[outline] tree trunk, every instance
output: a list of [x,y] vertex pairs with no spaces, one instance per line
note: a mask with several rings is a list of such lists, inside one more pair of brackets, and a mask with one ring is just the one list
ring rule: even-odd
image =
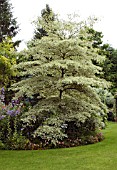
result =
[[61,89],[60,92],[59,97],[61,100],[62,96],[63,91]]

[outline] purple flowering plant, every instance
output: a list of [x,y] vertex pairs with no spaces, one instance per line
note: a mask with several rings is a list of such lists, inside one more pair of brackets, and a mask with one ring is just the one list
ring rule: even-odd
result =
[[18,142],[20,137],[20,141],[21,141],[23,136],[22,137],[21,127],[21,123],[20,119],[21,115],[22,111],[21,113],[23,107],[23,103],[22,103],[18,100],[12,100],[7,106],[5,103],[5,91],[3,87],[0,92],[0,127],[1,131],[0,134],[0,140],[6,143],[8,149],[12,149],[12,147],[19,147],[19,143]]
[[0,94],[0,120],[1,120],[7,117],[8,116],[14,117],[15,116],[19,115],[21,111],[21,109],[23,105],[22,103],[21,103],[17,100],[12,100],[11,103],[10,101],[8,105],[5,105],[5,92],[4,88],[2,88]]
[[[21,125],[20,118],[22,114],[20,113],[22,113],[23,103],[22,103],[18,100],[11,100],[11,102],[8,102],[10,103],[6,105],[5,102],[5,90],[3,87],[0,92],[0,129],[1,129],[6,132],[2,132],[5,134],[9,133],[10,135],[11,131],[13,135],[13,132],[20,128]],[[19,121],[16,120],[18,119]],[[16,123],[17,121],[17,125]]]

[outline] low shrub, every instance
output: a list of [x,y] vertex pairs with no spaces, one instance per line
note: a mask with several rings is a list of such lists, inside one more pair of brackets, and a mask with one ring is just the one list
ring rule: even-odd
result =
[[6,141],[5,149],[14,150],[26,150],[27,148],[27,146],[29,142],[29,140],[24,137],[26,136],[22,136],[20,133],[20,135],[16,134],[17,135],[13,135],[11,139]]
[[0,139],[0,147],[1,151],[3,149],[5,149],[5,145]]

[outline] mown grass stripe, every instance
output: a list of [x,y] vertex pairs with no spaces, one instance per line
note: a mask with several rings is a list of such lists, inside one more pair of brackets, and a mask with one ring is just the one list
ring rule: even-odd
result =
[[105,140],[99,143],[94,144],[90,145],[71,148],[63,149],[40,150],[36,151],[0,151],[0,170],[117,170],[117,123],[109,123],[108,127],[104,130],[103,131],[103,132],[105,136]]

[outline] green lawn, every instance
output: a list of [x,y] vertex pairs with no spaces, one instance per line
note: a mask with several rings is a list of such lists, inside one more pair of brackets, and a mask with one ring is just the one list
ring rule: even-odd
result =
[[103,132],[105,135],[105,140],[99,143],[91,145],[77,147],[65,149],[58,149],[31,151],[0,151],[0,170],[117,170],[117,123],[109,123],[108,127]]

